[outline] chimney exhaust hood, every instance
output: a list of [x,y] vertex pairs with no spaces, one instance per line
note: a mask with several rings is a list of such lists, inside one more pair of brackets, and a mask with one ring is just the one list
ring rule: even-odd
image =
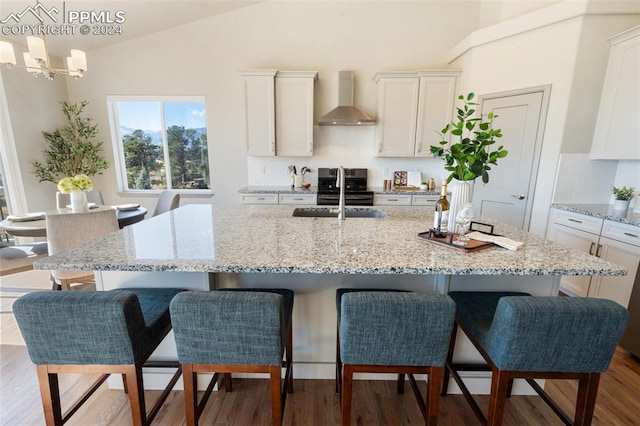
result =
[[353,106],[354,90],[353,71],[339,71],[338,96],[338,106],[320,118],[318,124],[322,126],[356,126],[375,125],[375,119]]

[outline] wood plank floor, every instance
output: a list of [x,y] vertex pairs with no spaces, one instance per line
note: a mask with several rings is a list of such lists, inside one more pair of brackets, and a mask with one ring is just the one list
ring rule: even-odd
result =
[[[50,289],[49,273],[41,271],[31,271],[0,278],[0,425],[40,425],[44,424],[35,369],[29,359],[11,310],[12,303],[19,296],[29,291]],[[608,372],[603,375],[599,390],[594,421],[594,425],[640,425],[640,362],[619,348]],[[406,425],[423,424],[417,405],[408,386],[404,395],[395,394],[395,383],[386,381],[356,381],[354,388],[352,425]],[[229,425],[270,425],[270,402],[268,381],[256,379],[234,379],[234,391],[228,394],[224,391],[214,392],[203,415],[201,424],[222,426]],[[311,425],[326,426],[339,424],[340,417],[339,404],[332,380],[294,380],[294,393],[288,396],[284,420],[285,425]],[[105,384],[79,412],[69,421],[69,425],[130,425],[130,414],[127,397],[122,391],[108,389]],[[507,404],[504,425],[558,425],[562,424],[539,398],[534,396],[513,396]],[[440,425],[473,425],[478,423],[461,395],[450,395],[440,400]],[[184,424],[183,395],[181,391],[173,391],[153,424],[171,426]],[[548,381],[546,387],[565,411],[572,413],[577,387],[573,381]],[[96,376],[67,375],[62,377],[61,386],[63,405],[79,395]],[[159,396],[159,391],[146,391],[147,407]],[[479,397],[482,409],[486,410],[488,397]]]

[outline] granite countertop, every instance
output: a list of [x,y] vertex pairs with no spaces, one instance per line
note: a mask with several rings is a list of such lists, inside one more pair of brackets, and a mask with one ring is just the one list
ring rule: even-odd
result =
[[[256,185],[252,186],[241,187],[238,191],[240,193],[247,194],[284,193],[307,194],[316,194],[318,190],[317,186],[312,186],[308,189],[291,187],[292,186],[269,186]],[[370,187],[369,190],[374,192],[374,194],[397,195],[403,194],[410,195],[440,195],[440,190],[421,190],[417,188],[414,190],[385,190],[381,187]]]
[[417,234],[428,229],[433,220],[431,209],[416,207],[383,207],[386,218],[348,218],[341,222],[334,218],[314,218],[292,217],[293,206],[232,206],[186,205],[168,213],[154,217],[103,237],[86,243],[69,251],[51,256],[33,264],[36,269],[72,269],[106,271],[149,271],[295,273],[446,274],[475,275],[623,275],[626,270],[596,257],[552,242],[504,224],[496,224],[495,232],[525,243],[518,251],[510,251],[496,246],[469,253],[419,240]]
[[576,204],[554,203],[551,207],[563,210],[587,215],[613,221],[632,225],[636,226],[640,226],[640,213],[635,213],[631,210],[625,211],[614,210],[612,204]]
[[278,194],[282,193],[299,194],[317,194],[317,186],[312,186],[308,189],[301,188],[296,188],[290,185],[288,186],[249,186],[243,187],[238,190],[239,193],[248,194],[271,194],[275,193]]

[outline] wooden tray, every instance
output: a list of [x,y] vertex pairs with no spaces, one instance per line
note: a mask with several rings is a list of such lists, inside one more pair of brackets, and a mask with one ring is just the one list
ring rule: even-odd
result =
[[[466,245],[463,246],[452,243],[458,238],[458,234],[449,233],[439,236],[432,228],[428,231],[422,232],[417,235],[420,240],[444,246],[465,252],[471,252],[480,250],[496,245],[493,243],[474,240],[469,240]],[[486,224],[478,222],[472,222],[470,228],[469,232],[478,230],[473,228],[473,224],[489,227],[491,231],[483,233],[490,235],[497,235],[493,233],[493,225]]]

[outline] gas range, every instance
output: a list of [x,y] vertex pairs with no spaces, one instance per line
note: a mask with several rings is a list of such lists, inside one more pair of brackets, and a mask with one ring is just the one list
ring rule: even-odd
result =
[[[373,206],[373,192],[368,190],[367,185],[367,169],[361,168],[345,168],[345,205],[358,206]],[[336,185],[338,170],[337,168],[318,168],[318,182],[317,205],[338,205],[340,189]]]

